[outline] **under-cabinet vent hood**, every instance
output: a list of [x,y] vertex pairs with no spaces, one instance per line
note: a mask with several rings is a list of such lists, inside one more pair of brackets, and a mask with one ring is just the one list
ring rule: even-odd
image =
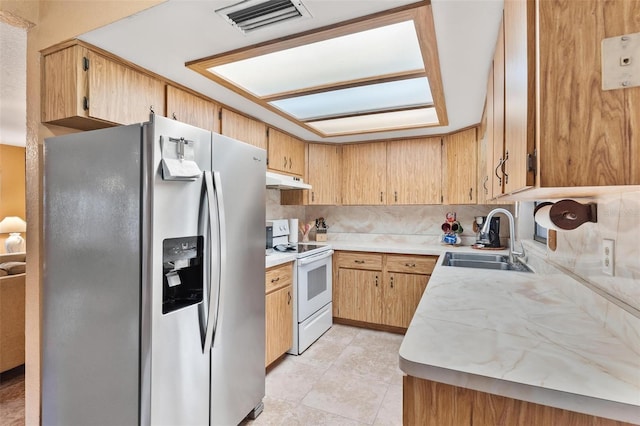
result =
[[216,10],[227,22],[244,33],[246,33],[290,20],[305,17],[310,17],[311,15],[300,0],[245,0],[234,5]]
[[268,188],[285,190],[296,189],[312,189],[311,185],[305,184],[301,178],[269,172],[266,172],[266,187]]

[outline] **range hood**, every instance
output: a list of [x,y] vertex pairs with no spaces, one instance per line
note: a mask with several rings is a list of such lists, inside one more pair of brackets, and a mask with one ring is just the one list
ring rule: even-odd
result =
[[285,175],[280,174],[267,171],[266,174],[266,187],[268,188],[285,190],[296,189],[312,189],[311,185],[305,184],[301,178]]

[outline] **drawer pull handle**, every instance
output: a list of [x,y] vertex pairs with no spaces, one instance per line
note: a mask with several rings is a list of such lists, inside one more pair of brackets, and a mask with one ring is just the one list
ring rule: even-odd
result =
[[394,278],[392,275],[390,278],[390,287],[393,288],[394,288]]
[[405,263],[405,266],[410,267],[414,267],[417,265],[414,263]]
[[378,287],[378,281],[379,279],[377,275],[375,278],[375,286]]
[[359,264],[363,264],[366,262],[363,260],[354,260],[355,263]]
[[288,297],[287,304],[289,305],[291,301],[291,293],[289,290],[287,293]]
[[278,282],[280,278],[278,277],[271,280],[272,283]]

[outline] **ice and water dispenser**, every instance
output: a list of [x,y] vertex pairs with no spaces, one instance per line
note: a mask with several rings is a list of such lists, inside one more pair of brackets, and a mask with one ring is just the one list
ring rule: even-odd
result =
[[199,303],[203,300],[203,276],[204,272],[203,251],[203,236],[192,236],[188,237],[165,239],[163,243],[163,296],[162,313],[166,314],[191,305]]

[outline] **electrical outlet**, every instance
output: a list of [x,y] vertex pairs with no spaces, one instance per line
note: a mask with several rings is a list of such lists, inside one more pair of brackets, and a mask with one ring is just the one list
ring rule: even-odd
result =
[[615,240],[609,239],[603,239],[602,258],[602,269],[605,274],[613,276],[614,274],[615,245]]

